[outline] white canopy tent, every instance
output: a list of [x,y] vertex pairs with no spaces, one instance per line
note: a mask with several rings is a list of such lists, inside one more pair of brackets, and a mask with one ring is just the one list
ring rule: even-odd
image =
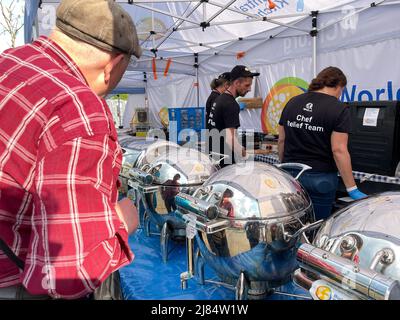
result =
[[[279,113],[288,97],[299,92],[321,68],[330,65],[338,66],[347,74],[349,82],[343,100],[396,100],[400,94],[400,62],[397,57],[400,47],[400,0],[374,1],[368,0],[286,0],[274,1],[275,9],[269,9],[269,0],[177,0],[173,1],[153,0],[118,0],[131,15],[136,24],[145,55],[138,61],[132,61],[121,83],[119,88],[145,87],[149,102],[151,123],[156,126],[161,126],[157,112],[163,107],[203,106],[210,92],[209,85],[213,77],[232,68],[235,64],[244,64],[262,73],[257,82],[257,90],[266,101],[263,109],[241,111],[241,122],[244,129],[248,128],[273,131]],[[40,35],[47,35],[54,25],[56,7],[59,1],[53,0],[33,0],[27,2],[29,20],[25,30],[26,42]]]

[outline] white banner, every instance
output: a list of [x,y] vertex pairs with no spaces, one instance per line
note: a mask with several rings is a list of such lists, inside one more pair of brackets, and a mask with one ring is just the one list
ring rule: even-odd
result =
[[[345,102],[354,101],[393,100],[400,100],[400,60],[398,56],[400,49],[400,39],[391,39],[385,41],[368,44],[363,46],[339,50],[318,55],[318,71],[328,66],[336,66],[342,69],[348,80],[348,84],[343,93],[341,100]],[[262,110],[245,110],[241,112],[241,123],[242,129],[249,129],[253,128],[257,131],[269,132],[273,134],[277,134],[277,124],[282,110],[288,99],[307,90],[308,84],[313,77],[311,56],[306,58],[294,59],[257,68],[260,73],[259,82],[261,95],[264,100],[264,106]],[[196,78],[188,76],[182,78],[177,82],[169,82],[168,86],[149,89],[150,101],[150,107],[154,110],[153,115],[157,118],[157,113],[162,106],[197,106],[196,89],[192,86]],[[211,91],[209,84],[215,75],[205,75],[199,78],[200,106],[204,106],[207,98]]]
[[[328,66],[337,66],[346,74],[348,83],[341,98],[342,102],[361,101],[400,100],[400,59],[398,59],[398,53],[400,49],[400,38],[353,48],[340,50],[318,55],[318,71]],[[291,60],[262,68],[260,78],[262,86],[262,91],[266,93],[266,98],[260,120],[264,131],[277,134],[277,124],[282,110],[288,99],[305,91],[312,78],[312,62],[310,58]],[[258,119],[252,119],[254,126]]]

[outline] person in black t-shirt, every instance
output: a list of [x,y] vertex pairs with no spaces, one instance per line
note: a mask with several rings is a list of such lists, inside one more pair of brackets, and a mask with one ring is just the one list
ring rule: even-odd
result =
[[[328,67],[320,72],[312,81],[307,92],[289,100],[282,113],[279,123],[279,141],[278,146],[280,160],[285,163],[292,162],[302,163],[311,166],[312,170],[307,171],[300,177],[300,181],[309,194],[314,206],[314,211],[317,219],[325,219],[330,215],[335,198],[338,181],[337,173],[339,171],[350,197],[354,199],[359,199],[367,196],[358,190],[352,172],[351,160],[347,146],[350,127],[350,116],[348,108],[338,100],[347,82],[346,77],[341,70],[335,67]],[[299,171],[293,170],[287,170],[294,175]]]
[[218,76],[218,78],[213,79],[210,85],[212,91],[206,102],[206,128],[210,130],[212,128],[211,127],[208,123],[211,108],[217,97],[224,92],[229,87],[230,83],[230,72],[226,72]]
[[211,108],[208,122],[209,134],[209,142],[208,149],[216,153],[224,154],[226,157],[221,163],[222,167],[235,162],[235,155],[245,157],[247,156],[246,150],[240,144],[237,137],[237,130],[240,125],[239,115],[240,111],[239,105],[235,99],[240,96],[243,97],[250,91],[252,85],[253,77],[258,76],[260,73],[253,73],[245,66],[239,65],[234,67],[230,73],[231,82],[229,88],[217,98]]

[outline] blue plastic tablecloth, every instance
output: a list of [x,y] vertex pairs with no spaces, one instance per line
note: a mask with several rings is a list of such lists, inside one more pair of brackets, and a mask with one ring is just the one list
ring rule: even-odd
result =
[[[172,242],[170,245],[170,252],[167,263],[163,263],[160,252],[160,240],[158,236],[147,237],[143,229],[139,229],[136,233],[130,236],[129,243],[135,255],[133,262],[120,270],[122,288],[125,299],[130,300],[235,300],[235,292],[223,286],[206,283],[205,285],[200,285],[195,278],[189,280],[187,289],[181,290],[180,277],[181,273],[187,271],[186,252],[186,246],[185,242]],[[290,283],[278,289],[282,292],[294,294],[310,298],[308,292],[292,283]],[[305,299],[301,297],[296,298],[275,293],[266,299],[272,300]],[[211,269],[206,267],[206,278],[218,281],[218,279]]]

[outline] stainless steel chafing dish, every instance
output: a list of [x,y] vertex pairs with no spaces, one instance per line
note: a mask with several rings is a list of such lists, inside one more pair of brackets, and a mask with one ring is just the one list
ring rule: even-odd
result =
[[400,299],[400,192],[386,192],[360,200],[337,212],[324,223],[318,233],[312,245],[304,244],[299,248],[298,257],[301,267],[296,273],[295,280],[305,288],[309,289],[314,299],[328,300],[353,299],[375,299],[379,300]]
[[125,194],[129,191],[128,182],[130,178],[129,171],[133,168],[139,168],[146,164],[150,163],[162,154],[166,152],[180,148],[178,144],[164,140],[160,140],[149,138],[139,138],[131,136],[121,136],[119,140],[123,153],[122,166],[120,175],[120,179],[122,184],[121,188]]
[[[237,298],[253,297],[263,297],[276,287],[290,280],[292,272],[297,268],[296,253],[296,245],[303,232],[316,226],[314,222],[311,201],[302,186],[290,175],[274,166],[258,162],[250,162],[246,166],[238,165],[227,166],[213,175],[191,195],[179,194],[175,199],[181,219],[187,223],[188,247],[188,271],[181,275],[182,286],[186,287],[188,279],[195,275],[204,283],[204,264],[212,267],[224,284],[235,286]],[[193,254],[193,237],[199,249],[197,253]]]
[[208,156],[196,150],[183,147],[170,143],[162,145],[152,145],[146,149],[142,157],[138,156],[132,167],[128,172],[130,179],[128,183],[131,188],[136,192],[137,197],[136,202],[143,206],[144,210],[144,228],[149,236],[151,233],[151,225],[155,225],[161,231],[161,253],[164,261],[167,261],[168,255],[168,243],[170,238],[175,239],[180,238],[185,240],[185,225],[181,220],[176,217],[176,211],[175,196],[180,193],[190,194],[215,172],[217,171],[216,165],[212,162]]

